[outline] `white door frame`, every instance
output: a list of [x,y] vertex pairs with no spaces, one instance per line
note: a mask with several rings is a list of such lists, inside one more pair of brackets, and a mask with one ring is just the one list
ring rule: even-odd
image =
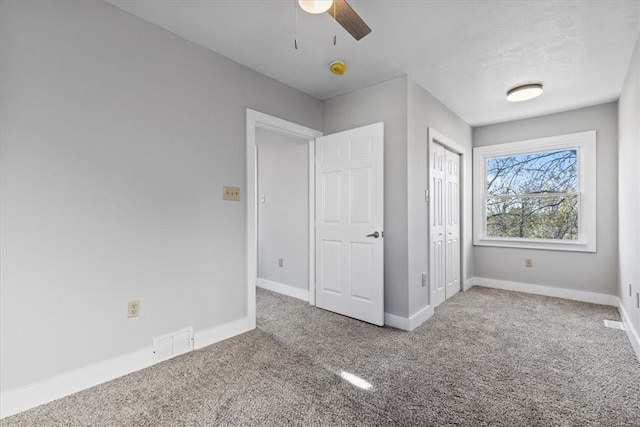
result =
[[[465,278],[466,264],[467,260],[464,251],[464,242],[466,236],[464,232],[464,215],[467,207],[465,203],[466,192],[465,191],[465,165],[467,158],[467,149],[462,145],[449,138],[430,127],[427,127],[427,153],[431,153],[431,145],[435,143],[442,145],[450,151],[460,155],[459,180],[460,200],[460,261],[460,283],[461,291],[465,290]],[[429,189],[431,179],[431,166],[427,167],[427,181]],[[431,255],[428,254],[427,266],[431,272]],[[431,293],[432,291],[430,283],[429,290],[430,306],[431,304]],[[431,218],[429,218],[429,234],[431,231]],[[428,157],[426,165],[431,165]],[[430,242],[432,236],[428,236]],[[432,195],[430,195],[430,204]]]
[[247,108],[246,113],[246,207],[247,229],[246,241],[247,283],[247,314],[254,328],[256,323],[256,290],[258,254],[258,247],[257,224],[258,219],[257,200],[257,163],[256,128],[260,128],[275,132],[309,140],[309,273],[308,283],[310,304],[315,305],[315,167],[315,138],[322,136],[322,132]]

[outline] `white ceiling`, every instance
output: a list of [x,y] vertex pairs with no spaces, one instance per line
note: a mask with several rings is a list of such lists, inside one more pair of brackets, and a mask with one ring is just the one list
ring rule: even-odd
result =
[[[519,0],[454,0],[440,1],[418,0],[348,0],[352,6],[374,31],[358,43],[326,14],[312,15],[298,11],[299,50],[294,50],[295,18],[295,0],[106,0],[114,5],[191,41],[210,49],[301,91],[322,100],[402,75],[407,74],[471,125],[475,126],[546,114],[616,100],[620,92],[640,30],[640,0],[577,1]],[[546,90],[540,98],[521,103],[510,103],[505,100],[506,91],[517,84],[542,81]],[[336,58],[347,62],[348,70],[344,76],[331,75],[327,64]],[[331,43],[334,32],[338,38],[336,47]]]

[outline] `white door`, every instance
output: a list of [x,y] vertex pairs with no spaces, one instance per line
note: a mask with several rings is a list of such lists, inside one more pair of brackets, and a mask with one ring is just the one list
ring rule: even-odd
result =
[[460,201],[459,178],[460,159],[459,155],[436,143],[430,143],[429,158],[430,171],[429,190],[431,195],[430,200],[430,233],[429,260],[431,303],[434,307],[439,305],[447,298],[460,291]]
[[372,125],[318,138],[316,142],[316,305],[321,308],[381,326],[384,322],[384,287],[383,190],[383,122]]
[[448,298],[460,291],[460,208],[459,171],[460,159],[459,155],[450,151],[445,149],[445,183],[446,191],[445,195],[446,205],[445,211],[446,219],[445,223],[446,243],[445,268],[446,298]]
[[431,303],[434,307],[437,306],[445,300],[445,280],[445,206],[446,202],[445,197],[445,149],[441,144],[430,143],[430,158],[429,156],[430,172],[430,221],[429,271],[430,279]]

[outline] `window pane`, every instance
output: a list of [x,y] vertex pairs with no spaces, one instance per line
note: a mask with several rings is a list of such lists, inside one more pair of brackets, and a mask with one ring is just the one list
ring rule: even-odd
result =
[[578,192],[577,169],[577,150],[573,150],[551,151],[545,151],[533,153],[489,158],[486,160],[487,190],[489,195],[505,195]]
[[542,239],[576,240],[578,236],[578,195],[563,195],[561,196],[487,198],[486,210],[487,237],[500,237]]

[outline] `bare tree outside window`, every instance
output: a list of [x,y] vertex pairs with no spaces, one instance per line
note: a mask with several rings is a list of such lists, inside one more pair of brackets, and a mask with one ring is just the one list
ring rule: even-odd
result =
[[487,181],[485,197],[486,215],[486,231],[488,237],[567,240],[578,240],[579,203],[578,158],[576,149],[554,151],[544,151],[532,153],[486,158],[486,177]]

